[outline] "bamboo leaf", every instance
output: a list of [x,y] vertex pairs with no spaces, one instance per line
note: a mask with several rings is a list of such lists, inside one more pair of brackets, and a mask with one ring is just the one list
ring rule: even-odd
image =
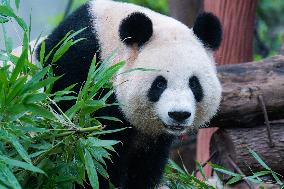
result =
[[20,161],[16,160],[0,155],[0,160],[4,162],[5,164],[15,167],[19,167],[24,169],[27,170],[34,172],[45,174],[42,170],[37,167],[34,166],[34,165]]
[[123,123],[122,122],[120,119],[113,117],[105,116],[101,116],[99,117],[95,117],[95,119],[100,119],[107,120],[111,121]]
[[0,181],[10,187],[16,189],[20,189],[22,188],[19,183],[17,179],[10,169],[4,164],[5,163],[0,161]]
[[11,77],[10,79],[13,84],[23,69],[26,61],[28,57],[28,49],[24,49],[21,55],[16,64],[16,66],[12,73]]
[[9,135],[10,142],[12,143],[14,147],[23,159],[27,162],[31,164],[31,160],[27,152],[24,148],[20,143],[17,138],[12,135]]
[[44,65],[44,59],[46,48],[46,44],[44,40],[41,45],[40,52],[40,61],[41,65]]
[[111,140],[102,140],[94,137],[90,137],[88,138],[88,142],[91,146],[100,147],[105,147],[112,146],[119,143],[119,141]]
[[208,163],[214,170],[220,172],[234,177],[238,176],[242,176],[242,175],[232,172],[226,169],[225,168],[218,165],[212,163]]
[[240,175],[238,175],[233,177],[225,184],[230,185],[231,185],[242,180],[244,178]]
[[19,9],[20,4],[20,0],[15,0],[15,4],[17,9]]
[[19,25],[24,31],[28,31],[28,27],[23,19],[19,17],[14,13],[13,9],[7,6],[1,5],[0,6],[0,14],[10,17],[14,18]]
[[34,104],[26,104],[25,106],[27,107],[29,111],[38,116],[42,116],[42,117],[50,119],[54,119],[55,117],[52,112],[38,105]]
[[196,164],[199,171],[204,179],[207,180],[207,179],[202,166],[201,165],[198,161],[195,161]]
[[35,94],[31,93],[33,94],[29,94],[23,99],[23,103],[25,104],[29,104],[39,102],[41,102],[47,99],[47,95],[45,93],[41,93]]
[[269,167],[261,158],[256,152],[251,149],[249,149],[249,151],[254,158],[262,165],[262,167],[268,170],[271,170]]
[[99,184],[97,172],[91,155],[87,149],[85,149],[85,156],[84,154],[85,162],[85,167],[87,171],[88,176],[90,181],[90,183],[93,188],[94,189],[99,189]]

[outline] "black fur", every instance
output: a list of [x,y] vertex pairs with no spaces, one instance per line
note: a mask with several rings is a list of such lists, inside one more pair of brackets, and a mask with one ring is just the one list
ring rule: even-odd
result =
[[182,111],[175,111],[171,112],[168,112],[169,117],[170,117],[177,122],[182,123],[191,116],[191,113],[190,112]]
[[151,37],[153,33],[153,27],[152,22],[149,17],[148,18],[145,14],[138,12],[134,12],[126,18],[122,20],[119,29],[120,38],[125,44],[129,45],[138,44],[138,46],[141,46],[148,41]]
[[[58,61],[57,61],[53,67],[54,73],[57,76],[62,76],[62,78],[54,84],[52,92],[62,90],[69,86],[73,84],[77,84],[74,89],[75,92],[79,92],[82,83],[86,80],[88,71],[92,60],[96,54],[97,62],[101,61],[100,60],[99,51],[100,48],[98,40],[96,37],[96,33],[92,27],[93,23],[93,19],[90,14],[88,10],[88,4],[85,4],[72,14],[63,22],[49,35],[45,41],[46,45],[46,55],[50,52],[53,47],[62,39],[63,39],[66,34],[71,31],[75,32],[84,28],[87,28],[82,32],[76,36],[74,40],[81,38],[86,38],[84,40],[71,47],[67,53]],[[66,110],[71,107],[75,103],[72,101],[60,102],[59,104],[62,110]],[[37,50],[37,58],[39,59],[40,47]],[[50,64],[52,58],[49,58],[48,64]],[[51,56],[53,57],[54,52]]]
[[220,47],[222,39],[222,26],[219,20],[216,16],[211,13],[201,13],[197,18],[194,25],[193,30],[195,34],[203,43],[205,47],[213,50],[217,50]]
[[151,86],[151,87],[148,92],[148,96],[147,96],[149,100],[149,101],[153,102],[157,102],[164,91],[167,87],[167,80],[162,76],[158,76],[154,81]]
[[[105,139],[118,140],[123,143],[115,146],[116,153],[112,153],[112,161],[107,162],[107,169],[110,176],[110,180],[116,187],[120,187],[124,189],[151,189],[159,184],[163,170],[167,161],[170,147],[173,140],[172,136],[162,135],[154,137],[143,134],[133,128],[119,132],[105,135],[100,138]],[[53,92],[64,89],[74,83],[78,83],[75,89],[77,93],[86,79],[92,58],[97,53],[97,60],[100,61],[99,52],[99,42],[96,36],[93,25],[93,20],[89,12],[88,3],[72,14],[58,26],[46,40],[46,52],[48,52],[71,30],[76,31],[86,27],[88,28],[75,38],[86,38],[86,40],[79,42],[68,51],[53,67],[55,76],[64,76],[54,84]],[[112,122],[105,120],[101,121],[103,125],[106,125],[106,129],[110,130],[133,126],[126,120],[118,107],[108,107],[96,112],[95,116],[108,116],[120,118],[123,123]],[[138,18],[139,23],[145,26],[149,26],[149,20],[141,20],[141,15],[144,19],[146,16],[137,13],[130,17],[130,20],[126,21],[121,25],[134,27],[138,26],[130,21],[135,18]],[[140,46],[149,39],[152,34],[152,29],[145,29],[147,35],[145,36],[138,32],[138,35],[133,37]],[[100,189],[109,189],[108,181],[99,175]],[[67,101],[59,104],[61,109],[66,110],[72,106],[74,102]],[[111,103],[117,101],[114,94],[107,100]],[[130,27],[127,29],[123,27],[123,32],[132,31]],[[36,52],[39,56],[40,49],[39,47]],[[84,188],[87,188],[91,185],[87,184]],[[137,148],[137,143],[141,138],[140,142]],[[137,33],[136,28],[133,33]],[[105,89],[103,93],[108,92]],[[80,186],[75,187],[80,189]]]
[[203,90],[198,78],[196,76],[192,76],[189,80],[189,86],[191,89],[197,102],[199,102],[203,99],[204,95]]

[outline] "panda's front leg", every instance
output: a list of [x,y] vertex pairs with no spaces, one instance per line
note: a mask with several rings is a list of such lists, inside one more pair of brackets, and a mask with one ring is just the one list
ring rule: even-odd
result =
[[163,173],[166,164],[168,160],[169,152],[170,148],[173,138],[166,136],[160,136],[154,139],[148,138],[147,141],[145,140],[144,144],[139,145],[139,147],[134,147],[129,153],[129,158],[127,164],[128,165],[127,170],[127,175],[123,183],[122,188],[125,189],[153,189],[157,187],[160,183]]

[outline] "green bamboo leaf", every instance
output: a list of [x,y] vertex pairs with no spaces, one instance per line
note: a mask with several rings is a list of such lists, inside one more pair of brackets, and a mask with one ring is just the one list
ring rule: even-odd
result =
[[7,17],[0,15],[0,23],[3,23],[1,24],[8,22],[9,20]]
[[33,113],[34,115],[41,116],[48,119],[54,119],[55,117],[52,112],[46,109],[45,108],[35,104],[26,104],[25,106],[27,107],[29,111]]
[[121,122],[121,123],[123,122],[119,119],[114,117],[105,116],[101,116],[99,117],[95,117],[95,119],[99,119],[108,120],[116,122]]
[[61,77],[51,77],[49,78],[48,78],[44,80],[40,81],[36,83],[32,83],[31,85],[26,85],[29,86],[25,88],[25,92],[27,90],[31,92],[34,91],[36,91],[42,88],[47,87],[47,86],[52,84],[60,78]]
[[247,178],[254,178],[252,179],[259,177],[266,176],[264,175],[268,175],[272,172],[268,170],[266,171],[260,171],[253,174],[252,176],[248,176]]
[[29,104],[39,102],[41,102],[47,99],[47,95],[44,93],[39,93],[37,94],[29,94],[23,99],[23,103],[25,104]]
[[91,155],[87,149],[85,149],[85,156],[84,154],[85,162],[85,167],[87,171],[88,177],[90,181],[90,183],[93,188],[94,189],[99,189],[99,184],[97,172]]
[[31,164],[31,160],[27,152],[24,148],[20,143],[16,137],[12,135],[9,135],[10,142],[12,143],[14,147],[22,158],[27,162]]
[[65,101],[76,100],[77,98],[78,97],[70,96],[64,96],[62,97],[54,97],[53,101],[56,102]]
[[130,127],[125,127],[127,128],[123,128],[111,130],[106,130],[100,131],[93,133],[93,136],[107,134],[118,132],[128,129],[130,129]]
[[15,0],[15,4],[17,9],[19,9],[20,4],[20,0]]
[[44,40],[41,45],[40,52],[40,61],[41,65],[44,65],[44,60],[46,48],[46,44]]
[[69,32],[64,36],[65,37],[61,39],[48,53],[46,57],[45,55],[44,62],[48,62],[47,61],[49,58],[53,53],[55,49],[56,49],[65,42],[67,38],[70,34],[72,32]]
[[7,96],[6,102],[9,103],[18,95],[20,95],[23,90],[25,83],[27,80],[27,76],[23,76],[25,77],[18,78],[15,82],[11,87],[9,92]]
[[[13,44],[12,39],[11,37],[7,36],[7,32],[5,28],[6,27],[2,27],[4,40],[6,49],[6,53],[8,53],[8,55],[12,52],[13,48]],[[16,62],[11,61],[14,63]],[[1,12],[0,14],[1,16]]]
[[13,173],[5,164],[3,164],[5,163],[0,161],[0,181],[8,186],[10,187],[8,188],[18,189],[22,189],[22,188],[19,183],[17,179]]
[[105,168],[98,162],[94,160],[93,159],[94,166],[95,164],[96,169],[99,173],[99,174],[105,178],[106,179],[110,178],[109,177],[109,176]]
[[2,15],[14,18],[18,24],[24,31],[28,31],[28,27],[23,19],[19,17],[14,13],[13,9],[7,6],[1,5],[0,6],[0,14],[2,14]]
[[173,161],[170,159],[169,161],[169,165],[174,169],[180,173],[185,174],[187,173],[183,170],[183,169],[178,166],[180,165],[178,165]]
[[251,149],[249,149],[249,151],[254,158],[262,165],[262,167],[268,170],[271,170],[269,167],[261,158],[256,152]]
[[28,49],[24,49],[21,55],[16,64],[16,66],[13,71],[10,79],[10,80],[13,84],[19,75],[23,70],[23,69],[28,57]]
[[110,155],[107,150],[101,147],[90,147],[92,148],[88,148],[92,156],[99,162],[105,165],[106,167],[106,164],[104,158],[111,160],[110,157]]
[[23,116],[24,116],[24,114],[28,111],[27,107],[20,103],[16,104],[12,104],[10,107],[9,105],[8,112],[11,114],[10,121],[15,121]]
[[231,185],[240,181],[244,178],[243,177],[239,175],[233,177],[225,184],[230,185]]
[[30,81],[28,82],[28,86],[32,85],[32,84],[36,83],[44,78],[50,69],[50,66],[46,66],[48,67],[43,68],[41,71],[34,75]]
[[112,146],[119,143],[119,141],[113,140],[103,140],[93,137],[89,137],[87,140],[89,144],[89,145],[97,147],[105,147]]
[[55,55],[54,53],[53,58],[51,64],[52,64],[58,61],[69,49],[73,44],[73,40],[69,40],[71,41],[68,41],[61,46],[60,47],[60,48],[56,50]]
[[64,39],[64,43],[72,39],[82,32],[88,28],[86,27],[84,28],[83,28],[75,32],[74,32],[67,37],[65,41]]
[[83,101],[79,101],[78,103],[77,101],[75,105],[74,105],[65,112],[66,116],[71,119],[73,118],[78,111],[80,111],[81,107],[85,104],[84,103]]
[[6,69],[2,68],[0,70],[0,82],[3,86],[7,86],[9,82],[8,80],[7,73]]
[[214,170],[220,172],[234,177],[238,176],[242,176],[242,175],[232,172],[228,170],[223,167],[212,163],[208,163]]
[[279,185],[283,185],[283,183],[279,178],[276,173],[275,175],[275,172],[271,171],[271,173],[273,177],[277,183]]
[[98,76],[99,80],[100,81],[97,81],[93,87],[91,87],[89,91],[91,91],[89,97],[89,98],[93,98],[95,96],[99,89],[101,89],[105,84],[109,82],[116,72],[122,68],[125,64],[125,62],[123,61],[120,62],[108,68],[105,72],[101,72],[102,76]]
[[[0,183],[0,188],[3,189],[10,189],[5,186],[1,184]],[[1,177],[0,180],[1,182]],[[1,21],[1,17],[0,20]],[[1,23],[2,22],[0,22],[0,23]]]
[[198,161],[195,161],[196,164],[199,171],[204,179],[207,180],[205,173],[202,166],[201,165]]
[[15,167],[19,167],[24,169],[27,170],[34,172],[45,174],[42,170],[37,167],[34,166],[34,165],[20,161],[9,158],[5,156],[0,155],[0,160],[4,162],[5,164]]

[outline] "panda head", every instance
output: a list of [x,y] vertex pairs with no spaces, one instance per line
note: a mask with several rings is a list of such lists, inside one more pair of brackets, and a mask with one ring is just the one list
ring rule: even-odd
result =
[[144,13],[136,12],[131,14],[120,23],[119,32],[120,39],[128,49],[138,48],[137,56],[132,63],[129,63],[128,68],[150,68],[154,71],[139,71],[122,74],[118,80],[122,84],[118,87],[116,92],[119,101],[123,103],[121,108],[126,117],[133,126],[143,131],[152,134],[167,133],[178,135],[205,125],[215,114],[218,108],[221,97],[221,86],[216,73],[215,62],[213,58],[213,51],[217,49],[220,45],[222,37],[222,28],[220,22],[217,17],[210,13],[204,13],[199,15],[192,30],[176,20],[166,17],[158,21],[147,16]]

